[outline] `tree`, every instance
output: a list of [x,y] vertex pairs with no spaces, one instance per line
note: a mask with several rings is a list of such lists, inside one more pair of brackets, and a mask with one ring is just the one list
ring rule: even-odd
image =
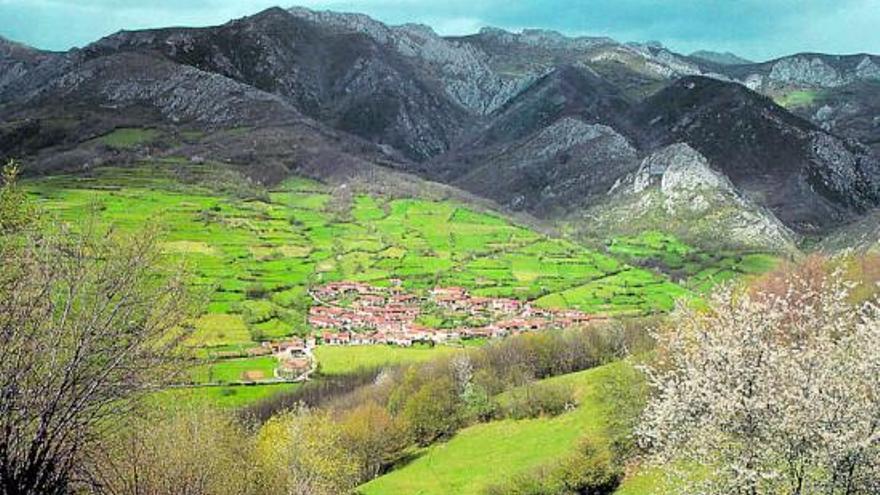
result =
[[[774,290],[752,292],[726,287],[711,297],[709,310],[680,307],[668,329],[658,333],[658,361],[645,370],[655,394],[649,401],[637,433],[642,445],[650,450],[654,461],[684,476],[685,488],[676,493],[761,494],[867,494],[880,492],[880,309],[870,302],[854,307],[849,301],[849,286],[837,273],[819,275],[814,268],[792,271],[769,286]],[[706,473],[689,477],[675,465],[708,467]]]
[[428,445],[437,439],[452,435],[457,429],[461,423],[460,399],[456,393],[455,387],[451,379],[446,376],[438,376],[432,380],[422,384],[418,391],[408,397],[403,408],[402,414],[416,442],[423,446]]
[[259,493],[260,480],[252,465],[252,439],[231,414],[207,408],[186,406],[179,408],[160,407],[141,411],[136,415],[131,415],[104,439],[101,445],[92,447],[90,456],[93,492],[104,495],[242,495]]
[[351,492],[359,482],[361,473],[357,455],[345,442],[345,437],[328,411],[299,409],[274,416],[263,426],[257,438],[257,458],[259,467],[263,472],[267,493],[298,495],[337,495]]
[[50,234],[20,233],[13,249],[0,249],[0,369],[0,492],[14,494],[50,494],[67,493],[72,483],[82,479],[88,448],[98,440],[102,429],[110,428],[140,394],[164,382],[172,368],[168,364],[175,358],[181,322],[188,313],[186,286],[178,273],[166,273],[161,270],[162,259],[154,229],[129,236],[100,231],[90,222],[77,231],[62,227]]
[[339,426],[343,439],[349,450],[355,453],[361,466],[361,474],[360,481],[364,482],[374,478],[380,474],[384,468],[392,464],[401,457],[402,453],[409,443],[406,426],[400,418],[395,418],[383,407],[373,402],[369,402],[349,411],[345,412],[339,422]]

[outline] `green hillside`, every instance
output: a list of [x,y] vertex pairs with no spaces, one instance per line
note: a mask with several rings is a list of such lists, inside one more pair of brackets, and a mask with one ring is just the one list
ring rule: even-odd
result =
[[[612,406],[603,399],[606,386],[614,379],[622,375],[631,366],[623,361],[593,369],[549,379],[543,382],[570,383],[574,388],[579,405],[575,410],[555,417],[520,420],[500,420],[469,427],[459,432],[447,442],[428,447],[410,463],[362,486],[360,492],[366,495],[409,493],[426,495],[435,494],[477,494],[494,484],[510,479],[514,475],[527,473],[537,468],[551,464],[573,452],[582,438],[586,437],[603,444],[608,442],[607,422],[613,411]],[[630,489],[629,494],[639,493]]]

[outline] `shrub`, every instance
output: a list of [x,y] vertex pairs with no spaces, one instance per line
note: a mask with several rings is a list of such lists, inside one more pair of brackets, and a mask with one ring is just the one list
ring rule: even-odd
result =
[[258,468],[264,473],[263,478],[266,493],[291,493],[317,495],[335,495],[351,492],[360,480],[361,468],[356,453],[347,442],[345,437],[329,412],[301,408],[275,416],[264,425],[258,435],[256,447]]
[[259,283],[255,283],[247,286],[245,290],[245,294],[248,299],[262,299],[268,295],[269,291],[263,284]]
[[439,439],[448,437],[454,433],[461,424],[461,414],[460,405],[452,381],[447,378],[439,378],[422,385],[415,394],[411,395],[406,401],[402,411],[402,416],[409,426],[412,437],[420,445],[425,446]]
[[403,451],[409,444],[407,427],[402,418],[393,416],[383,407],[373,402],[369,402],[352,410],[342,413],[338,421],[341,429],[343,439],[349,450],[354,452],[361,467],[360,481],[365,482],[381,474],[387,466],[391,465],[399,459]]
[[506,405],[506,415],[511,418],[516,419],[533,418],[541,416],[554,416],[572,409],[576,406],[573,389],[570,385],[551,383],[534,383],[513,391],[510,400]]
[[485,495],[607,495],[613,493],[618,487],[623,475],[622,471],[612,463],[612,456],[608,449],[598,446],[587,437],[581,441],[577,452],[570,457],[555,463],[540,467],[531,472],[518,475],[503,483],[491,486],[485,490]]
[[251,464],[253,444],[250,437],[234,418],[218,411],[196,408],[164,409],[145,411],[132,417],[104,441],[93,457],[101,460],[90,467],[94,484],[92,491],[99,494],[117,495],[197,493],[209,493],[219,495],[255,494],[256,478]]

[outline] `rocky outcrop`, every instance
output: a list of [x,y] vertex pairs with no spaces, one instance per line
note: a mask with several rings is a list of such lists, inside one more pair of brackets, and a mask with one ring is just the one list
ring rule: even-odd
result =
[[591,223],[584,228],[596,235],[606,236],[656,229],[674,233],[684,239],[694,240],[704,245],[779,251],[795,251],[796,236],[771,213],[738,193],[734,185],[723,174],[712,168],[708,160],[696,150],[683,143],[676,143],[651,154],[642,161],[637,171],[622,178],[608,191],[607,197],[588,208],[583,215]]
[[627,139],[612,128],[601,124],[590,124],[574,117],[563,117],[552,124],[531,134],[497,148],[495,153],[480,156],[473,169],[452,183],[462,188],[494,200],[512,209],[523,210],[545,216],[557,214],[579,208],[609,188],[620,176],[633,170],[638,163],[636,150]]
[[812,85],[822,87],[836,87],[847,83],[846,78],[840,74],[837,70],[818,57],[796,56],[779,60],[773,64],[769,74],[769,79],[774,82]]

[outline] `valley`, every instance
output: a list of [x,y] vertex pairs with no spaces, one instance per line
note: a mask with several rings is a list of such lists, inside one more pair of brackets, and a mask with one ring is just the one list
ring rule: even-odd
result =
[[868,495],[880,492],[880,446],[876,439],[880,362],[880,54],[794,53],[763,61],[703,49],[684,55],[658,42],[634,42],[545,30],[485,27],[449,36],[423,24],[386,24],[364,14],[274,7],[217,25],[121,30],[60,53],[0,38],[0,346],[0,494],[189,495],[649,495],[659,493],[747,493],[751,495]]
[[[202,392],[223,402],[239,393],[261,398],[254,385],[278,392],[295,385],[274,384],[276,360],[262,344],[293,339],[327,340],[325,333],[353,330],[351,336],[372,336],[367,327],[331,322],[325,327],[309,319],[319,307],[310,292],[335,283],[368,284],[383,290],[395,288],[431,303],[416,326],[395,329],[421,332],[407,337],[407,346],[415,339],[433,344],[430,334],[443,331],[443,342],[434,349],[399,349],[368,345],[360,349],[316,348],[319,373],[342,373],[362,367],[424,359],[450,351],[462,337],[480,340],[493,335],[491,328],[469,335],[465,327],[493,321],[456,310],[441,310],[429,297],[434,288],[463,287],[481,304],[531,302],[535,309],[526,315],[533,320],[544,311],[558,311],[565,317],[645,316],[670,311],[677,297],[696,297],[715,284],[735,276],[766,271],[776,262],[772,254],[733,254],[712,256],[664,234],[609,239],[607,248],[592,249],[519,226],[494,213],[460,203],[358,193],[304,179],[291,179],[269,190],[251,185],[235,172],[218,184],[215,172],[198,165],[165,160],[126,167],[100,168],[86,176],[54,176],[26,182],[26,189],[55,218],[76,223],[79,218],[92,216],[102,227],[127,232],[153,222],[164,233],[162,246],[170,263],[181,263],[191,275],[190,282],[206,301],[186,345],[212,363],[196,369],[190,382],[207,385]],[[516,314],[503,311],[494,319],[514,321]],[[182,184],[178,178],[183,172],[189,178]],[[447,331],[456,333],[447,345]]]

